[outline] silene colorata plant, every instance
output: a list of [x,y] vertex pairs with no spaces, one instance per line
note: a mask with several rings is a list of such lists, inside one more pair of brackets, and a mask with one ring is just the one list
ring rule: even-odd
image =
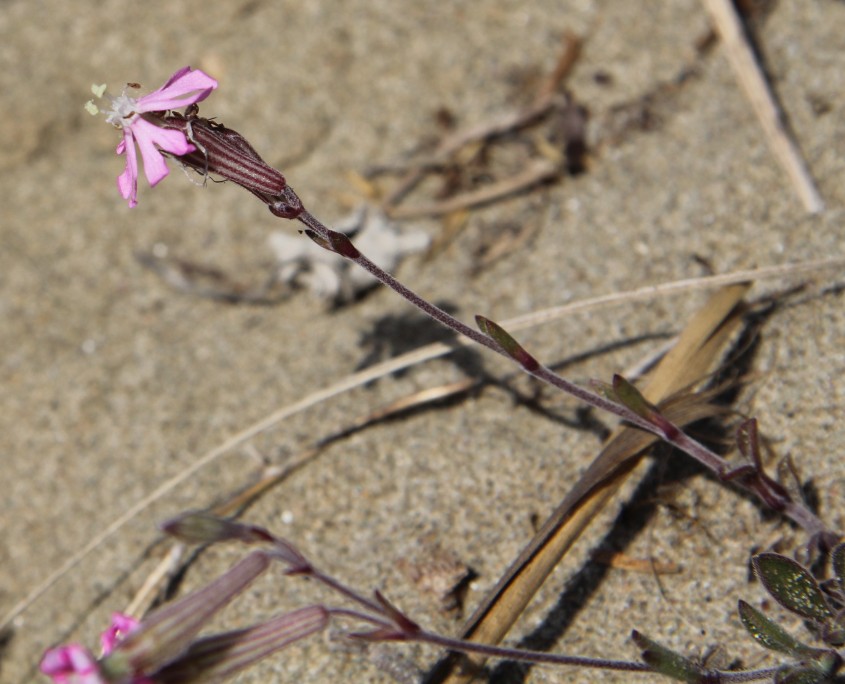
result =
[[[713,683],[767,680],[785,684],[807,684],[834,680],[842,665],[845,642],[845,544],[812,511],[763,470],[756,422],[752,419],[741,424],[736,437],[744,463],[736,467],[684,432],[623,377],[587,388],[572,383],[543,365],[500,325],[479,315],[476,328],[470,327],[413,292],[362,254],[345,234],[330,229],[306,209],[281,172],[269,166],[240,134],[216,121],[199,116],[199,106],[219,85],[202,71],[186,67],[174,73],[160,89],[137,97],[138,84],[128,84],[118,96],[109,95],[104,85],[91,88],[98,99],[110,103],[102,109],[91,100],[85,107],[123,132],[116,153],[125,157],[125,167],[116,184],[130,208],[138,205],[139,157],[150,187],[166,178],[170,161],[207,178],[216,177],[238,184],[263,202],[274,216],[302,223],[304,235],[323,248],[353,262],[440,324],[507,358],[534,377],[663,440],[701,463],[721,481],[755,496],[763,506],[785,516],[807,534],[806,550],[815,572],[794,559],[770,551],[753,557],[753,571],[775,601],[805,622],[814,643],[804,643],[746,601],[738,602],[740,622],[760,645],[783,656],[782,664],[760,670],[718,671],[670,650],[635,630],[631,637],[642,653],[639,661],[590,658],[501,647],[443,636],[426,630],[379,593],[356,590],[323,571],[289,542],[260,527],[199,512],[188,512],[161,525],[163,531],[183,541],[199,544],[238,542],[254,548],[228,571],[199,590],[157,608],[140,621],[117,613],[102,636],[99,657],[78,643],[51,647],[41,659],[40,670],[58,684],[180,684],[223,680],[301,640],[339,623],[346,638],[369,642],[415,642],[431,644],[448,651],[536,663],[624,671],[632,674],[654,673],[685,682]],[[331,589],[340,605],[307,605],[244,629],[202,636],[203,627],[254,580],[277,563],[286,576],[307,577]],[[820,580],[818,568],[830,568]]]

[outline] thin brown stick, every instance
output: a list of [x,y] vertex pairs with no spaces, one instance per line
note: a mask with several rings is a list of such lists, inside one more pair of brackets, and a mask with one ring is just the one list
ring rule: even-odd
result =
[[811,213],[818,213],[824,210],[824,203],[808,170],[797,144],[788,130],[784,117],[770,89],[763,72],[748,41],[740,18],[731,0],[702,0],[724,44],[728,58],[745,92],[753,107],[770,147],[787,173],[806,210]]
[[473,191],[454,196],[442,201],[396,208],[387,207],[386,211],[389,218],[400,220],[444,215],[457,211],[490,203],[516,193],[522,192],[538,184],[556,177],[560,174],[560,164],[544,159],[533,161],[526,169],[516,175]]

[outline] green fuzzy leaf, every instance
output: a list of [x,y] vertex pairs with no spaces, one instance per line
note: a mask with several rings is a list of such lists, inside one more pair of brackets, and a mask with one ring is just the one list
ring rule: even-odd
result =
[[614,374],[612,384],[614,393],[619,402],[642,418],[651,422],[653,421],[655,416],[658,412],[655,406],[650,403],[635,386],[621,375]]
[[805,657],[818,651],[800,642],[755,608],[740,599],[738,607],[739,614],[743,625],[750,634],[765,648],[797,657]]
[[477,314],[476,321],[478,326],[481,331],[492,339],[512,358],[525,368],[530,371],[537,368],[539,364],[506,330],[493,321]]
[[682,681],[694,684],[705,680],[706,672],[692,661],[652,640],[635,630],[631,636],[637,646],[642,650],[641,656],[644,662],[660,674]]
[[791,558],[775,553],[763,553],[754,557],[752,561],[756,574],[772,597],[785,608],[805,618],[819,620],[827,620],[832,618],[832,613],[816,580],[805,568]]

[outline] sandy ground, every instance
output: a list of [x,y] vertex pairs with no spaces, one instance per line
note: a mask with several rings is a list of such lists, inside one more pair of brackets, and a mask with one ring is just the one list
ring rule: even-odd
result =
[[[115,191],[117,133],[82,110],[91,83],[139,81],[151,89],[186,63],[214,74],[222,86],[202,109],[240,131],[285,175],[315,213],[331,223],[350,207],[348,172],[395,161],[438,132],[434,114],[445,106],[466,126],[524,104],[527,86],[554,66],[564,29],[585,36],[584,50],[568,85],[598,123],[613,106],[637,101],[694,63],[697,75],[658,103],[650,131],[633,129],[592,151],[587,174],[472,213],[467,228],[432,259],[408,259],[399,271],[404,281],[469,320],[476,312],[500,319],[578,299],[707,273],[704,262],[719,272],[841,255],[845,162],[845,4],[828,0],[778,4],[759,29],[762,53],[828,207],[821,216],[808,217],[776,164],[719,48],[697,59],[694,46],[708,26],[697,0],[633,3],[623,0],[431,2],[179,2],[106,0],[95,10],[53,1],[7,0],[0,5],[0,186],[2,190],[0,281],[2,377],[0,520],[0,610],[6,611],[121,513],[238,430],[349,374],[372,351],[362,343],[381,320],[395,322],[384,347],[405,349],[431,339],[395,323],[410,317],[409,307],[386,290],[334,312],[304,293],[275,306],[228,305],[177,293],[138,264],[132,253],[154,248],[223,269],[244,282],[261,283],[272,258],[265,241],[270,231],[286,227],[243,191],[229,186],[194,187],[178,171],[152,191],[142,181],[139,206],[130,212]],[[285,535],[323,566],[363,589],[379,588],[424,625],[454,634],[462,623],[414,585],[399,559],[419,563],[438,545],[478,573],[465,602],[470,612],[600,446],[596,433],[570,426],[578,406],[563,396],[543,392],[544,415],[493,386],[470,398],[375,427],[340,442],[261,499],[247,518]],[[604,538],[613,510],[557,572],[513,631],[512,639],[571,653],[636,657],[628,635],[634,627],[694,655],[717,645],[752,665],[761,654],[738,627],[736,599],[760,600],[760,588],[746,583],[748,551],[791,534],[787,526],[691,468],[638,503],[660,502],[643,527],[622,525]],[[44,647],[69,638],[93,645],[110,612],[125,606],[155,562],[143,553],[157,537],[154,523],[187,508],[205,507],[252,480],[265,460],[278,464],[370,410],[414,391],[467,377],[461,366],[441,359],[323,403],[225,455],[150,506],[17,618],[0,656],[2,682],[39,681],[34,668]],[[843,521],[843,321],[838,272],[830,272],[765,322],[741,408],[756,414],[778,454],[791,454],[817,486],[822,517],[841,529]],[[540,357],[556,363],[641,335],[673,332],[704,301],[701,292],[598,311],[545,325],[523,336]],[[393,681],[367,655],[317,637],[254,668],[241,681]],[[316,599],[312,587],[276,572],[256,584],[219,621],[231,628]],[[585,559],[599,542],[635,557],[678,562],[683,572],[665,577],[606,568]],[[606,377],[647,355],[660,342],[651,340],[566,366],[570,378]],[[528,225],[534,236],[474,276],[474,254],[507,225]],[[627,681],[618,676],[535,668],[526,673],[498,667],[491,682]],[[238,553],[226,548],[206,553],[185,578],[189,588],[218,574]],[[427,668],[438,653],[399,645],[381,658],[408,658]],[[512,372],[506,363],[481,352],[470,360],[498,378]],[[442,223],[429,219],[413,224],[436,238]],[[532,385],[518,377],[512,385],[528,396]],[[756,287],[755,296],[784,286],[782,282]]]

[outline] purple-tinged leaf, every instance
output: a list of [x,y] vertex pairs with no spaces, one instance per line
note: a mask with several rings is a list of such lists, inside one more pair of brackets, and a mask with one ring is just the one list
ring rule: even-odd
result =
[[694,684],[707,681],[708,672],[690,660],[652,640],[635,630],[632,634],[632,638],[636,644],[642,651],[641,656],[644,662],[660,674],[682,681]]
[[301,608],[252,627],[199,639],[180,657],[155,674],[155,681],[164,684],[187,684],[223,680],[296,642],[324,629],[329,624],[329,613],[324,607],[317,605]]
[[275,558],[287,563],[290,567],[286,572],[291,575],[300,574],[308,574],[314,569],[309,560],[300,553],[298,549],[285,539],[274,537],[271,555]]
[[328,231],[328,239],[329,249],[334,252],[344,257],[352,260],[357,259],[361,256],[360,252],[345,234],[335,231]]
[[493,321],[477,314],[476,322],[480,330],[486,335],[495,341],[501,348],[506,353],[518,363],[526,370],[530,372],[536,370],[540,365],[538,361],[530,354],[506,331],[499,325]]
[[755,640],[765,648],[783,653],[799,658],[806,657],[816,654],[818,650],[804,644],[796,639],[747,602],[740,600],[738,607],[739,614],[743,625]]
[[834,617],[816,580],[805,568],[791,558],[775,553],[761,553],[751,560],[757,575],[766,589],[778,603],[787,609],[805,618],[817,620],[827,620]]
[[676,438],[679,432],[678,428],[663,416],[657,407],[650,403],[636,387],[621,375],[614,374],[612,384],[617,401],[662,432],[664,439],[671,440]]
[[374,594],[375,598],[391,621],[399,627],[402,632],[410,637],[420,631],[419,625],[412,620],[389,601],[380,591],[376,590]]
[[652,422],[655,415],[659,413],[657,408],[647,400],[639,390],[631,383],[621,375],[614,374],[612,384],[614,394],[618,401],[639,416],[647,421]]
[[303,231],[305,235],[321,248],[331,252],[335,251],[334,250],[329,242],[321,236],[314,231],[309,229]]
[[268,531],[256,526],[243,524],[229,519],[222,518],[203,512],[186,512],[161,524],[160,529],[166,533],[188,543],[210,543],[235,540],[245,543],[271,542],[274,538]]

